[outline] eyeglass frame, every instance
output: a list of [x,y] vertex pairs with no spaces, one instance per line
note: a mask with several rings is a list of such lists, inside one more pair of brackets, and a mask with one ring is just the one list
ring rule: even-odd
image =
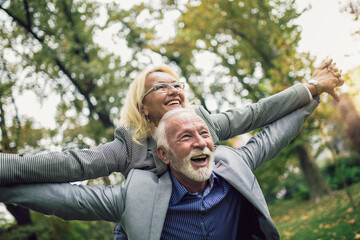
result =
[[[175,90],[179,92],[184,90],[185,86],[185,84],[184,82],[176,81],[178,82],[168,83],[158,82],[153,84],[153,86],[143,95],[141,103],[142,101],[143,103],[143,99],[149,94],[154,91],[157,92],[162,93],[169,92],[170,90],[170,86],[175,89]],[[167,85],[166,90],[159,90],[161,89],[156,90],[155,87],[158,83],[159,84]],[[181,87],[182,88],[178,90],[173,86],[177,84],[179,84]]]

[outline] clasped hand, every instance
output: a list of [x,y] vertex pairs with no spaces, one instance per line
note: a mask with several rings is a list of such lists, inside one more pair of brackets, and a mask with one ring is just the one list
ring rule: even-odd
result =
[[324,92],[326,92],[332,96],[336,101],[340,101],[339,95],[335,92],[335,88],[343,85],[344,83],[344,79],[341,74],[342,70],[339,70],[336,66],[336,62],[332,63],[332,59],[331,59],[322,63],[320,67],[316,68],[313,74],[312,78],[318,81],[321,91],[321,92],[317,94],[319,95]]

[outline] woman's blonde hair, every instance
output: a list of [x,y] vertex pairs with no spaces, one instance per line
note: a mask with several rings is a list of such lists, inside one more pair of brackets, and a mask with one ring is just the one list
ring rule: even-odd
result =
[[[160,65],[145,70],[140,73],[134,80],[130,85],[129,89],[127,94],[125,103],[121,111],[121,120],[120,125],[125,126],[133,133],[132,140],[140,145],[139,141],[143,140],[152,135],[155,129],[155,123],[147,121],[142,113],[142,101],[143,95],[145,91],[145,82],[147,77],[150,73],[157,72],[162,72],[167,73],[171,75],[178,81],[179,79],[178,75],[169,67],[165,65]],[[185,106],[187,106],[187,101],[185,97]]]

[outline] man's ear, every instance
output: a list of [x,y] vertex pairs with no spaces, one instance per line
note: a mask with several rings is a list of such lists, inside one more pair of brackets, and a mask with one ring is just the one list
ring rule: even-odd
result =
[[168,165],[170,161],[170,159],[168,157],[168,153],[164,147],[162,146],[158,146],[157,149],[157,154],[162,161],[166,164]]

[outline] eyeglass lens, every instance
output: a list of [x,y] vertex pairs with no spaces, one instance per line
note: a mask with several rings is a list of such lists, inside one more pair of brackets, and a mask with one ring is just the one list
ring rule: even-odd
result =
[[180,91],[184,89],[184,83],[180,82],[177,82],[173,83],[157,83],[153,85],[155,91],[160,92],[166,92],[172,89],[171,88],[171,87],[178,91]]

